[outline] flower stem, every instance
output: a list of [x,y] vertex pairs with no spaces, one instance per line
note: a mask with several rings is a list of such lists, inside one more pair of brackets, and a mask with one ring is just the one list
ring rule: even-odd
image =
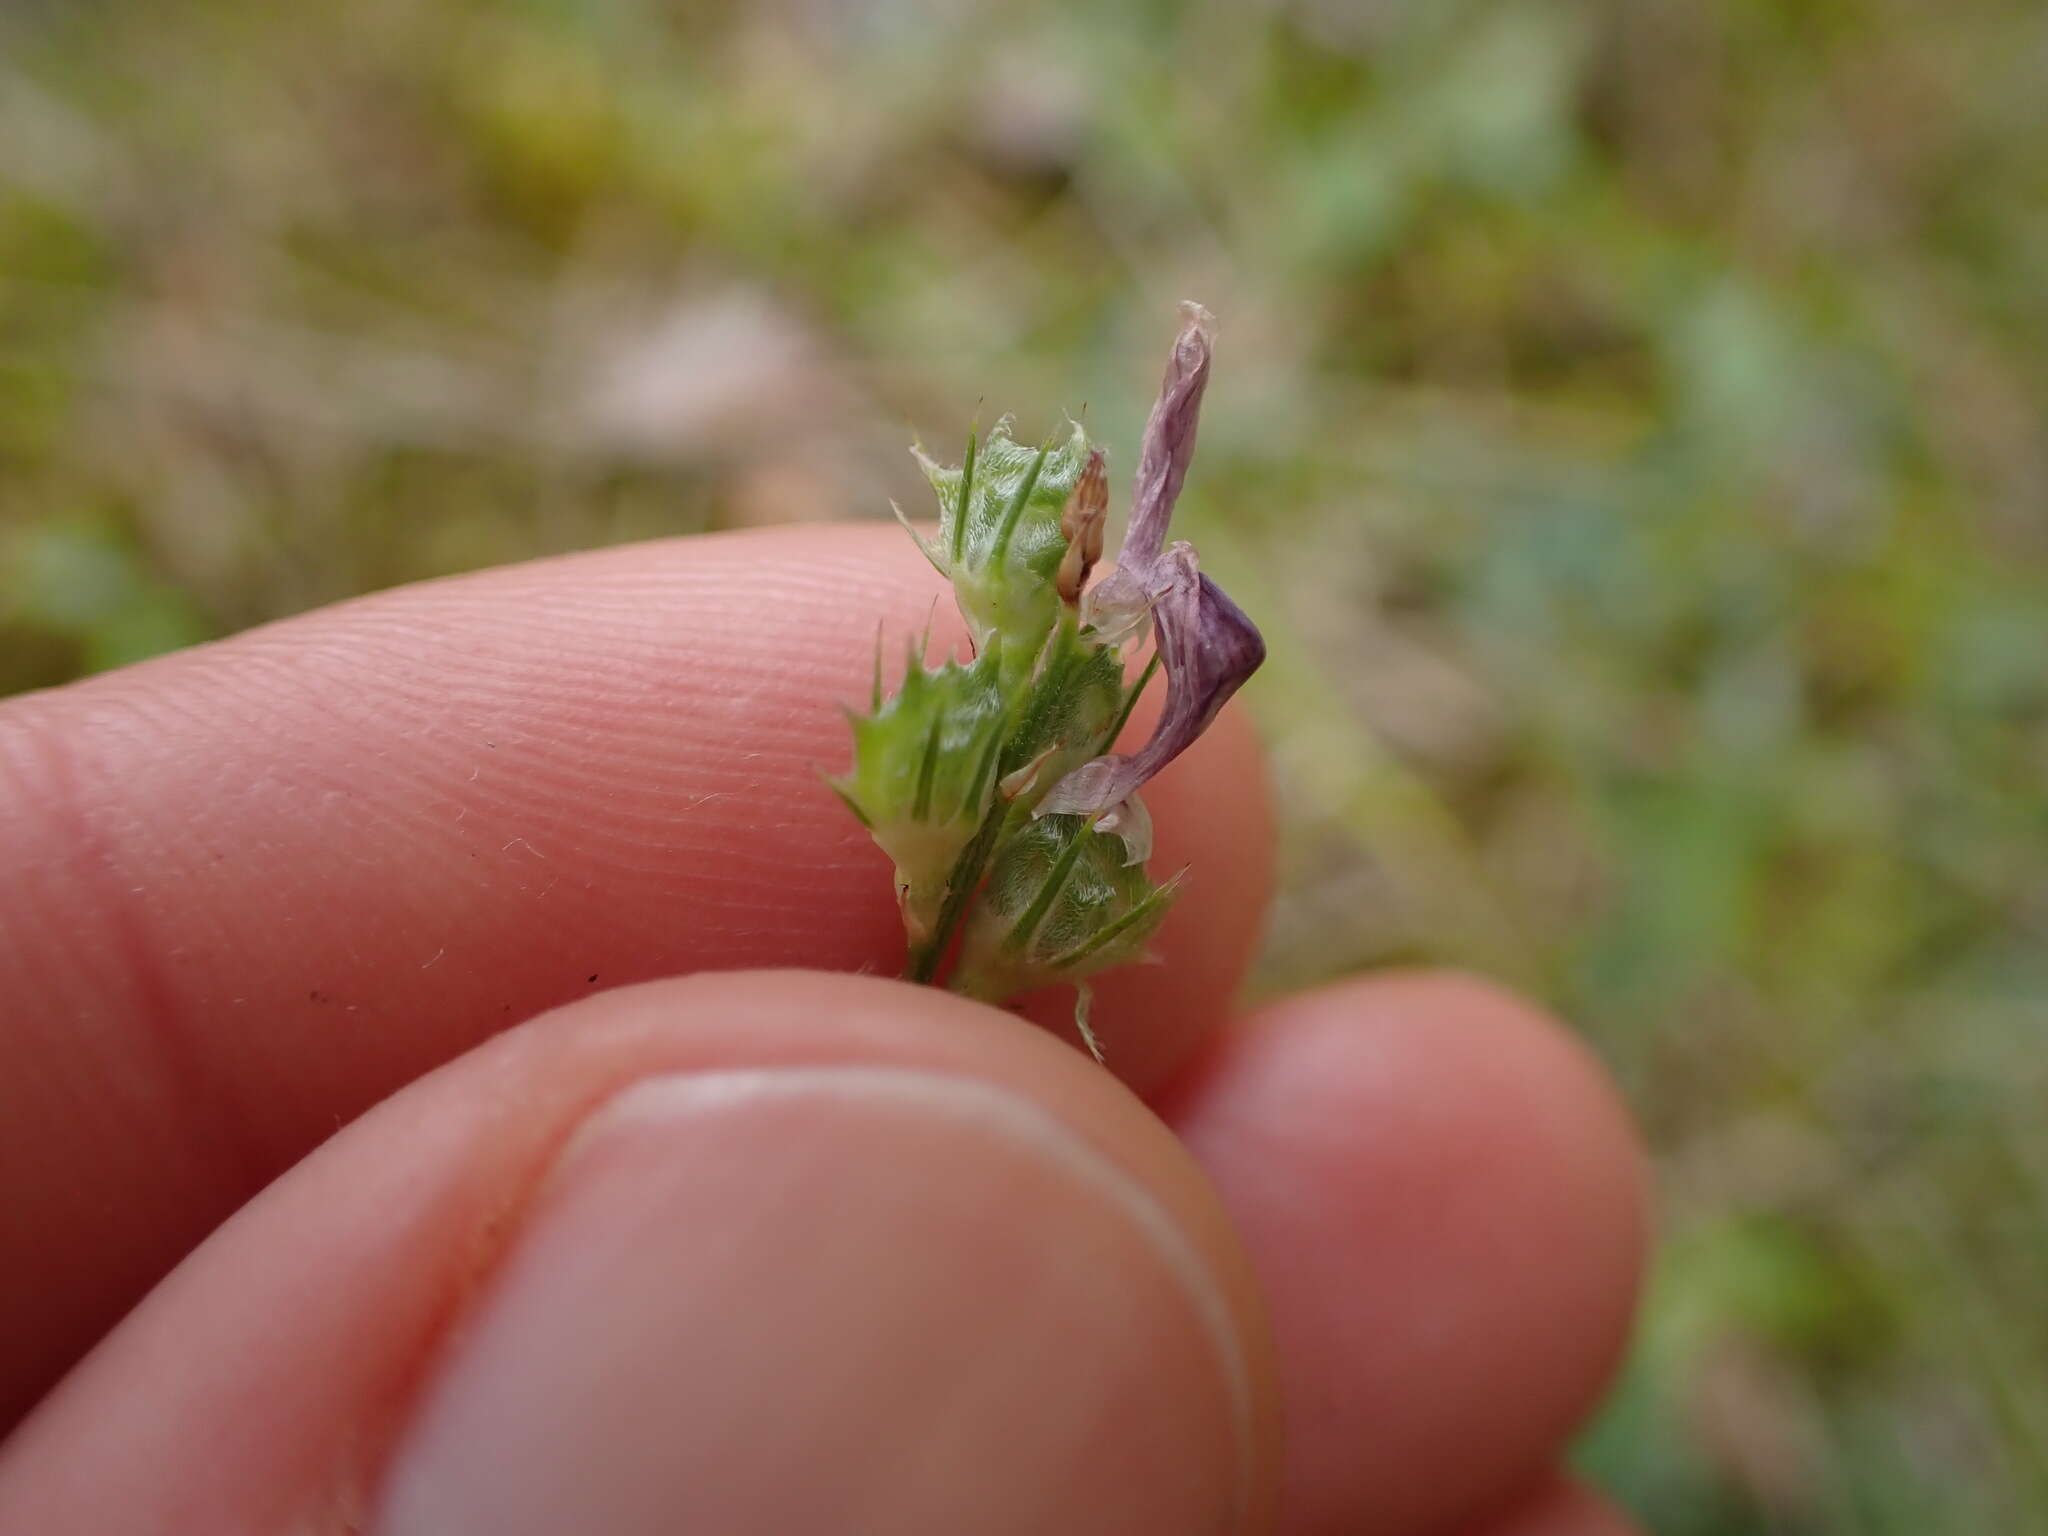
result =
[[1113,751],[1117,740],[1144,691],[1162,662],[1162,654],[1156,647],[1136,683],[1128,690],[1121,711],[1106,735],[1102,751]]

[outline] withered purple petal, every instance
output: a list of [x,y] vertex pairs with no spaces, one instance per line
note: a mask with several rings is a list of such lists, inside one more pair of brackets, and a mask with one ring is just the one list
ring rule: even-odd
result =
[[1156,622],[1158,647],[1169,684],[1165,709],[1152,737],[1134,754],[1101,756],[1066,775],[1040,805],[1039,812],[1105,813],[1120,804],[1199,737],[1221,707],[1263,661],[1266,647],[1255,625],[1215,583],[1199,571],[1194,550],[1187,542],[1164,543],[1171,516],[1194,452],[1199,412],[1213,353],[1213,316],[1189,302],[1143,440],[1129,528],[1115,568],[1091,592],[1083,613],[1110,644],[1141,632],[1148,616]]
[[1160,393],[1145,428],[1133,494],[1132,511],[1118,564],[1135,571],[1160,557],[1172,512],[1194,453],[1201,402],[1210,371],[1213,348],[1214,317],[1198,304],[1183,302],[1182,324],[1163,376]]
[[1198,571],[1192,547],[1178,542],[1166,550],[1156,568],[1168,583],[1156,596],[1154,612],[1168,685],[1165,709],[1151,737],[1132,755],[1111,754],[1091,761],[1064,777],[1039,808],[1040,813],[1100,813],[1119,805],[1196,740],[1223,705],[1264,660],[1265,644],[1255,625],[1212,580]]
[[1166,576],[1159,567],[1172,514],[1194,453],[1200,409],[1213,357],[1214,317],[1197,303],[1182,303],[1182,324],[1162,379],[1160,391],[1145,428],[1134,487],[1132,512],[1116,564],[1084,595],[1083,617],[1107,644],[1141,636],[1150,619],[1153,601]]

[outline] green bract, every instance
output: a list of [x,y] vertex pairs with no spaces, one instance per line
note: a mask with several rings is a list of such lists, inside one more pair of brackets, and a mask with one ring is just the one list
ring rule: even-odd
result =
[[1155,886],[1138,866],[1128,863],[1122,839],[1095,831],[1084,816],[1048,815],[1022,827],[997,856],[980,901],[967,921],[954,986],[968,995],[996,1001],[1053,981],[1077,981],[1098,970],[1139,958],[1170,904],[1178,880]]
[[[909,948],[906,977],[930,983],[958,949],[948,985],[994,1003],[1060,981],[1078,986],[1077,1023],[1091,1050],[1085,977],[1137,957],[1168,911],[1180,878],[1157,885],[1144,870],[1152,833],[1136,788],[1194,739],[1264,654],[1255,628],[1198,568],[1190,546],[1163,543],[1173,502],[1190,461],[1210,352],[1210,317],[1189,305],[1141,451],[1132,529],[1114,572],[1092,591],[1087,579],[1101,552],[1107,497],[1102,455],[1072,421],[1038,448],[1015,442],[1006,417],[981,442],[970,436],[961,466],[945,467],[913,449],[939,499],[937,536],[911,535],[950,583],[974,644],[974,659],[928,666],[923,643],[913,644],[900,688],[884,698],[879,647],[869,710],[852,716],[854,763],[832,783],[891,859]],[[1139,693],[1163,661],[1169,693],[1160,724],[1137,754],[1112,751]],[[1126,680],[1127,657],[1156,627],[1161,643],[1134,683]]]
[[855,764],[847,774],[830,781],[896,865],[896,885],[907,934],[914,944],[930,935],[939,917],[953,864],[979,828],[995,792],[999,754],[1004,741],[1006,703],[989,653],[967,667],[950,661],[934,671],[925,669],[922,644],[911,651],[902,687],[884,703],[879,652],[870,714],[852,716]]
[[979,445],[971,435],[963,465],[946,468],[913,449],[939,500],[940,526],[936,540],[918,540],[928,558],[950,582],[979,654],[996,653],[1007,678],[1027,668],[1061,608],[1053,577],[1067,548],[1059,517],[1088,460],[1089,445],[1083,428],[1072,422],[1065,433],[1034,449],[1011,440],[1009,418],[1002,419]]

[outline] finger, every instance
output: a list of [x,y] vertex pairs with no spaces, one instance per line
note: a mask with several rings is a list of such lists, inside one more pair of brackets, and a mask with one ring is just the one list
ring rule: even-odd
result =
[[656,984],[591,999],[518,1030],[405,1090],[319,1150],[213,1236],[96,1351],[0,1453],[0,1529],[168,1531],[370,1527],[389,1532],[883,1529],[895,1531],[1220,1530],[1267,1503],[1274,1447],[1268,1363],[1251,1280],[1207,1185],[1158,1122],[1086,1060],[994,1011],[896,983],[783,972]]
[[[840,704],[866,697],[878,620],[896,643],[928,622],[939,580],[894,529],[793,529],[618,550],[407,588],[0,709],[0,1225],[0,1428],[209,1228],[338,1125],[399,1085],[506,1025],[590,991],[659,974],[771,964],[893,971],[902,952],[887,863],[817,777],[849,751]],[[1198,870],[1158,941],[1170,964],[1134,975],[1098,1013],[1120,1071],[1139,1086],[1160,1079],[1222,1014],[1249,951],[1267,878],[1254,755],[1227,724],[1163,779],[1154,801],[1162,859]]]
[[1606,1382],[1625,1344],[1646,1236],[1642,1157],[1611,1088],[1588,1054],[1541,1014],[1478,982],[1418,974],[1352,983],[1278,1004],[1220,1041],[1165,1111],[1215,1182],[1247,1245],[1271,1305],[1289,1438],[1283,1480],[1284,1530],[1426,1532],[1454,1529],[1536,1483]]

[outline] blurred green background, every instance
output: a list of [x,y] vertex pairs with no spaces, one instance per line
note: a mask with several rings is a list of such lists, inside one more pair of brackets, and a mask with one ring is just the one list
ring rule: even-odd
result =
[[949,448],[983,399],[1033,431],[1080,407],[1127,468],[1181,296],[1221,316],[1219,367],[1184,513],[1212,568],[1271,629],[1274,663],[1247,697],[1272,739],[1286,830],[1285,876],[1261,983],[1269,989],[1414,958],[1472,965],[1539,993],[1581,1026],[1621,1079],[1659,1154],[1665,1245],[1635,1360],[1581,1458],[1659,1533],[2048,1531],[2048,337],[2048,12],[2031,0],[1561,3],[831,4],[555,0],[299,5],[16,0],[0,20],[0,691],[40,686],[381,585],[547,552],[708,527],[879,514],[922,493],[905,440]]

